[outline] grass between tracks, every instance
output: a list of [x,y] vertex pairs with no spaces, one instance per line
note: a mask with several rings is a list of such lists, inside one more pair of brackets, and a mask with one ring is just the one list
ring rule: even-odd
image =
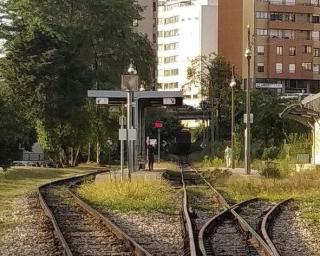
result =
[[100,182],[84,184],[78,188],[79,195],[88,202],[98,208],[101,208],[105,210],[113,210],[123,212],[147,212],[158,211],[170,213],[176,212],[179,208],[180,202],[178,192],[171,188],[167,182],[160,180],[150,180],[142,178],[138,178],[131,181],[123,181],[108,179]]
[[39,185],[46,183],[53,180],[59,179],[70,176],[75,175],[83,171],[84,170],[66,169],[56,169],[34,168],[18,168],[14,169],[11,169],[4,173],[5,172],[0,171],[0,236],[4,232],[10,227],[18,224],[12,220],[13,203],[16,199],[34,192]]
[[209,179],[212,184],[228,198],[237,202],[249,199],[254,197],[258,197],[269,201],[276,202],[286,199],[291,198],[295,199],[300,209],[300,218],[319,227],[320,228],[320,171],[312,171],[297,173],[292,173],[289,177],[273,179],[257,176],[233,176],[227,171],[213,170],[215,171],[204,171],[205,176]]

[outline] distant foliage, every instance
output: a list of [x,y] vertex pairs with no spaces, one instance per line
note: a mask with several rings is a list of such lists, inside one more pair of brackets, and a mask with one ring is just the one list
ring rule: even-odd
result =
[[118,116],[113,115],[109,110],[99,109],[87,99],[87,89],[120,89],[121,74],[125,73],[130,62],[133,60],[141,80],[149,86],[153,80],[155,61],[154,53],[150,43],[145,36],[135,33],[132,25],[134,20],[141,20],[140,12],[144,9],[133,0],[97,0],[93,1],[81,0],[65,0],[61,1],[41,0],[8,0],[0,2],[0,9],[2,16],[0,23],[0,39],[4,40],[4,49],[5,55],[0,61],[1,80],[12,92],[11,97],[16,100],[14,107],[21,110],[21,114],[37,133],[38,139],[41,144],[54,159],[64,163],[73,158],[73,153],[86,150],[88,143],[99,145],[96,149],[107,148],[106,143],[111,139],[115,140],[115,128],[119,125],[113,120],[118,120]]
[[262,160],[275,159],[277,158],[280,151],[280,148],[273,146],[274,147],[265,148],[261,157]]

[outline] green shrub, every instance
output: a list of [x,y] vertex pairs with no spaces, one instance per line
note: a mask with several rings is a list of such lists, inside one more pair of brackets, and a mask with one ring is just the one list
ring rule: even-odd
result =
[[225,164],[224,163],[223,159],[217,157],[211,158],[210,158],[207,156],[205,156],[203,162],[203,166],[208,167],[221,167]]
[[264,167],[260,172],[261,175],[268,178],[280,178],[281,176],[280,170],[275,166],[268,165]]
[[261,156],[262,160],[275,159],[278,155],[280,151],[281,150],[277,147],[274,146],[267,148],[266,147],[263,151],[262,158]]

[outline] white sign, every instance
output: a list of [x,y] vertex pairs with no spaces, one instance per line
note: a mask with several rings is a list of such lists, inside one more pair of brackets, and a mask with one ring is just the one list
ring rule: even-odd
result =
[[176,105],[176,99],[174,98],[164,98],[163,100],[163,104],[166,105]]
[[[251,112],[250,117],[250,122],[252,125],[253,121],[253,115]],[[244,123],[247,123],[247,114],[244,114]]]
[[283,87],[283,85],[278,83],[256,83],[256,88],[264,89],[262,88],[271,89],[282,89]]
[[124,116],[120,116],[119,119],[119,125],[121,126],[125,126],[126,124],[126,117]]
[[108,105],[109,103],[109,98],[96,98],[96,104],[101,105]]
[[122,141],[126,141],[127,139],[127,130],[125,129],[119,129],[119,140]]
[[137,139],[137,130],[135,129],[129,129],[128,132],[129,141],[136,141]]

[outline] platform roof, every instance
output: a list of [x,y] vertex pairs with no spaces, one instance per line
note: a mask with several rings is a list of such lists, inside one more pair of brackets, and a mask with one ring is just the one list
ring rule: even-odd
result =
[[[159,106],[163,105],[163,99],[168,98],[174,98],[176,103],[172,106],[183,106],[183,95],[182,91],[138,91],[132,92],[135,101],[139,100],[139,104],[140,102],[147,106]],[[127,99],[127,92],[123,91],[117,91],[97,90],[88,90],[88,97],[93,98],[108,98],[111,105],[120,105],[126,103]]]
[[294,120],[301,123],[306,126],[311,127],[309,128],[314,128],[314,125],[315,121],[320,119],[320,93],[317,93],[319,94],[309,96],[302,100],[301,102],[288,106],[280,115],[281,118],[286,118]]

